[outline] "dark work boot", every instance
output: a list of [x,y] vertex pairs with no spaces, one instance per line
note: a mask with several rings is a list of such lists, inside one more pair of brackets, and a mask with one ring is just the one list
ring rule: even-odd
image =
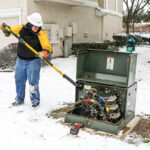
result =
[[35,103],[37,104],[32,104],[32,107],[36,107],[39,106],[39,103]]
[[20,103],[19,103],[16,101],[11,104],[14,106],[18,106],[24,104],[24,102]]

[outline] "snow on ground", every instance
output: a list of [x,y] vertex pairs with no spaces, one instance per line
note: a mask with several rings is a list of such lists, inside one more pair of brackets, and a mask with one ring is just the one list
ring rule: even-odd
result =
[[131,35],[136,35],[147,38],[150,38],[150,33],[149,32],[145,33],[147,32],[143,33],[145,32],[142,33],[138,32],[140,33],[137,32],[135,33],[131,33]]
[[[103,136],[88,133],[84,131],[80,131],[77,137],[68,134],[70,130],[69,127],[62,125],[55,119],[47,118],[45,114],[54,109],[62,107],[64,102],[74,102],[75,98],[75,90],[74,86],[60,76],[56,71],[49,67],[46,67],[41,70],[40,88],[41,94],[41,103],[40,107],[36,108],[31,108],[31,103],[29,97],[29,88],[27,83],[25,104],[21,106],[17,107],[11,107],[11,103],[13,102],[15,97],[15,93],[14,72],[10,73],[0,73],[0,135],[0,150],[58,150],[62,149],[69,150],[92,150],[121,150],[142,150],[140,149],[149,150],[150,148],[150,144],[145,144],[143,143],[138,145],[129,144],[125,141],[122,141],[115,139]],[[137,72],[136,79],[138,82],[138,88],[136,110],[136,114],[150,114],[150,108],[149,110],[150,102],[149,96],[150,86],[150,63],[146,62],[150,60],[150,48],[146,47],[137,47],[136,52],[138,53]],[[71,56],[68,58],[61,58],[53,59],[52,63],[62,71],[74,80],[75,80],[76,66],[76,56]],[[125,51],[125,48],[122,48],[121,51]]]
[[[134,33],[130,32],[130,35],[136,35],[141,37],[150,38],[150,32],[136,32]],[[117,34],[115,35],[127,36],[127,34],[126,33],[120,33],[122,34]]]

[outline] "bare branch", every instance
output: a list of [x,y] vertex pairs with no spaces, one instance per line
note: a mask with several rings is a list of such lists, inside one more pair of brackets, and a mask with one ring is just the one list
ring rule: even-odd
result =
[[129,9],[129,7],[128,0],[123,0],[123,1],[126,5],[128,11]]
[[127,8],[127,13],[128,11],[127,16],[127,17],[125,21],[125,22],[127,26],[127,34],[129,31],[129,25],[130,23],[138,13],[142,10],[143,10],[146,5],[150,4],[150,0],[123,0],[123,1],[125,4]]
[[[144,3],[142,7],[142,3],[140,3],[138,11],[142,10],[148,3],[149,5],[150,0],[147,0],[145,3],[145,5]],[[140,8],[140,6],[141,6],[141,7]]]
[[131,0],[132,4],[131,2],[131,12],[133,12],[133,11],[134,7],[133,9],[135,1],[136,0]]

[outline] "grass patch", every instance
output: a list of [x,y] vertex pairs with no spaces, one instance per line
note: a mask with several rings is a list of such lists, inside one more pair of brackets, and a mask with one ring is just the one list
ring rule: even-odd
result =
[[[142,118],[138,123],[134,129],[133,132],[137,134],[138,135],[140,135],[144,140],[145,138],[145,142],[148,142],[149,141],[150,143],[150,119],[146,119]],[[149,140],[147,140],[148,138]]]

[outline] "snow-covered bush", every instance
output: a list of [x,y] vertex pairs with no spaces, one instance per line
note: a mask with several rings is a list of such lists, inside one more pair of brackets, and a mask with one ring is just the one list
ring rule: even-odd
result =
[[17,55],[17,45],[19,44],[15,43],[12,43],[2,49],[1,51],[0,49],[0,71],[13,71],[15,66]]

